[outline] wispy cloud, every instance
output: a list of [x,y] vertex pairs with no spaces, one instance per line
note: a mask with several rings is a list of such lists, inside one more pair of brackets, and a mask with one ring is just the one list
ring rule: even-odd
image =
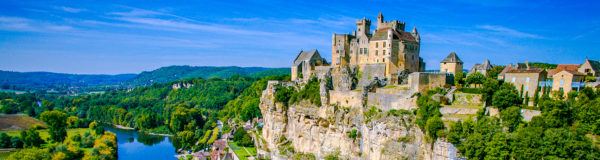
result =
[[546,37],[534,34],[528,33],[523,32],[512,29],[505,27],[501,26],[485,25],[479,25],[475,28],[483,29],[500,33],[504,35],[516,37],[520,38],[524,38],[543,39],[548,39]]
[[77,13],[85,11],[87,11],[87,9],[75,8],[68,7],[62,6],[58,7],[55,7],[55,8],[66,12],[73,13]]
[[73,29],[71,26],[63,25],[57,25],[44,22],[25,18],[19,17],[10,17],[0,16],[0,30],[20,31],[21,32],[44,32],[59,31],[63,31]]

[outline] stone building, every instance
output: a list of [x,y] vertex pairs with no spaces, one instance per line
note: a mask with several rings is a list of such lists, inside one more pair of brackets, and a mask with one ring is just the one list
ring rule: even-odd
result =
[[574,70],[563,70],[556,73],[552,76],[553,80],[552,89],[554,91],[563,91],[565,96],[569,94],[567,93],[573,90],[578,91],[582,88],[585,87],[585,74]]
[[385,77],[378,78],[387,78],[391,80],[401,72],[406,70],[413,72],[424,71],[425,67],[423,60],[419,55],[420,51],[420,37],[415,27],[411,33],[405,31],[405,23],[396,20],[392,21],[384,21],[383,15],[380,13],[377,19],[377,27],[373,34],[370,29],[371,21],[365,18],[356,21],[357,29],[351,33],[345,34],[333,34],[332,41],[332,65],[337,68],[357,65],[361,67],[368,65],[384,66]]
[[498,76],[498,80],[502,80],[506,81],[505,76],[507,72],[511,70],[527,68],[528,65],[525,63],[516,63],[516,65],[508,64],[501,72]]
[[322,58],[316,49],[315,50],[305,51],[301,51],[295,59],[291,68],[291,80],[294,81],[301,80],[299,81],[304,81],[308,80],[315,70],[316,66],[324,66],[328,65],[326,61],[326,59]]
[[482,73],[482,74],[487,76],[487,72],[493,69],[493,66],[491,65],[489,60],[486,60],[484,63],[480,64],[475,64],[471,70],[470,70],[469,74],[471,74],[477,72]]
[[462,62],[458,56],[457,56],[455,52],[451,52],[445,59],[440,62],[440,72],[444,72],[454,74],[458,72],[462,72],[463,66],[463,60]]
[[600,62],[598,61],[590,60],[586,58],[585,62],[578,68],[578,71],[587,75],[595,76],[596,77],[600,77]]
[[513,84],[520,93],[521,91],[521,86],[523,86],[523,94],[527,93],[528,97],[533,97],[538,86],[540,82],[546,81],[547,77],[547,72],[545,69],[529,66],[529,63],[525,62],[526,68],[520,68],[516,67],[507,71],[504,76],[505,76],[504,81],[508,82]]

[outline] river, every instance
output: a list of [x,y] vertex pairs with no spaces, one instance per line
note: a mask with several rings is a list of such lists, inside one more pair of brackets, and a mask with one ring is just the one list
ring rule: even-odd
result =
[[118,151],[118,155],[119,159],[124,160],[169,160],[169,159],[173,160],[177,159],[173,156],[177,155],[176,149],[173,145],[171,138],[163,136],[149,135],[137,132],[133,130],[126,130],[115,128],[105,127],[106,130],[114,133],[117,135]]

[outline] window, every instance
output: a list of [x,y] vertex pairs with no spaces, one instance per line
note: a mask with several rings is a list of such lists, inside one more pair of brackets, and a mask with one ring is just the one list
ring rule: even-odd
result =
[[530,77],[527,77],[526,79],[526,83],[529,83],[530,79]]
[[375,54],[377,57],[378,54],[378,50],[376,50]]
[[524,87],[526,88],[523,90],[528,91],[529,90],[529,86],[528,85]]
[[359,53],[362,54],[363,52],[362,48],[359,48]]
[[516,79],[516,77],[512,77],[512,81],[510,82],[514,83]]
[[[387,53],[386,52],[386,50],[383,50],[383,53]],[[384,55],[385,55],[386,54],[384,54]]]
[[381,59],[384,61],[382,62],[385,62],[385,58]]
[[564,79],[561,79],[560,82],[561,87],[564,83]]
[[375,47],[378,47],[378,42],[376,42],[375,45]]
[[385,47],[386,46],[386,42],[383,42],[383,47]]

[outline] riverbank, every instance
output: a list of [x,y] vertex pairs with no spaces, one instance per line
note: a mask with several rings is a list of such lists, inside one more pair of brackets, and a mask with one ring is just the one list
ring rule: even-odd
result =
[[127,130],[135,130],[135,128],[128,127],[116,124],[113,124],[113,127],[120,129]]

